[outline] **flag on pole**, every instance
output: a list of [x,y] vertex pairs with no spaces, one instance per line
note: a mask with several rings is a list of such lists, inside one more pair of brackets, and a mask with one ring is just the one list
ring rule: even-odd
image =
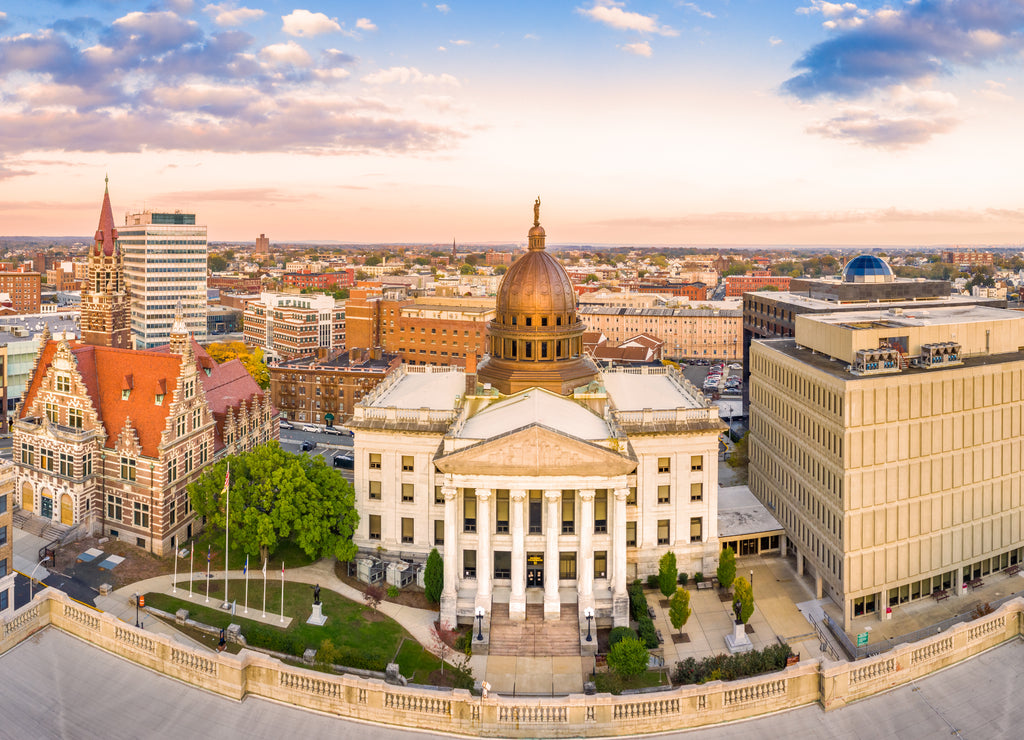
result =
[[208,545],[208,550],[207,559],[208,563],[212,561],[212,558],[211,545]]
[[222,494],[227,497],[229,489],[230,467],[228,466],[226,473],[225,483]]
[[243,567],[243,574],[247,574],[249,558],[247,554],[245,563]]
[[267,561],[266,558],[263,566],[262,571],[264,578],[266,577],[267,571]]
[[285,565],[283,561],[282,562],[282,565],[281,572],[283,578],[285,571]]

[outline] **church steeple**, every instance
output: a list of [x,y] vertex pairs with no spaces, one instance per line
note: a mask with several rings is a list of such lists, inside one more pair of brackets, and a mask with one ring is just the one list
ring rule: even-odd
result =
[[81,316],[82,341],[87,344],[124,348],[131,348],[129,299],[124,277],[123,255],[117,243],[118,233],[115,227],[109,193],[109,178],[105,178],[105,190],[93,247],[89,249],[87,282],[82,291]]
[[190,335],[185,321],[182,301],[178,300],[176,304],[174,321],[171,330],[169,340],[169,349],[172,354],[183,355],[189,343]]

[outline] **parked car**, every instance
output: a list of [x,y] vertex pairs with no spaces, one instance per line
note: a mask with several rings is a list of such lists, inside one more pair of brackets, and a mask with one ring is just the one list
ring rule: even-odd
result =
[[299,426],[303,431],[311,433],[316,433],[320,431],[317,427],[312,425],[307,424],[303,424]]
[[333,467],[337,468],[352,469],[354,468],[354,455],[350,452],[336,454],[333,458]]
[[734,363],[729,366],[729,368],[735,370],[742,370],[742,365],[738,363]]
[[301,445],[301,450],[305,452],[306,451],[310,451],[316,448],[317,444],[315,441],[309,440],[304,440]]
[[280,428],[285,429],[293,429],[294,427],[289,421],[285,419],[281,419],[279,423]]

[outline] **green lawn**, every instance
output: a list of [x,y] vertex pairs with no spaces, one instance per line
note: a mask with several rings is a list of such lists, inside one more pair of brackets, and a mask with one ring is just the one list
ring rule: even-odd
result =
[[421,647],[416,641],[409,639],[403,642],[399,650],[397,659],[402,675],[407,677],[413,682],[423,684],[429,683],[430,674],[441,667],[441,660]]
[[[196,573],[205,572],[207,565],[206,558],[209,546],[212,570],[224,570],[224,532],[209,528],[195,538],[194,568]],[[270,556],[268,566],[268,577],[276,571],[279,576],[282,560],[287,569],[305,566],[315,562],[300,547],[290,540],[283,540]],[[246,555],[233,543],[229,543],[231,549],[229,563],[231,570],[241,570],[246,561]],[[258,555],[249,555],[249,566],[252,574],[258,573],[262,580],[262,563]],[[179,561],[179,574],[182,563]]]
[[[223,579],[216,579],[210,583],[210,603],[205,603],[205,581],[193,583],[194,599],[177,598],[161,593],[146,594],[147,604],[171,613],[181,608],[189,609],[191,618],[218,628],[226,627],[232,621],[239,624],[248,642],[254,645],[299,656],[308,647],[318,648],[327,638],[340,653],[338,662],[345,665],[382,670],[384,665],[393,659],[403,638],[409,635],[397,622],[364,605],[353,602],[331,591],[322,590],[323,613],[329,618],[324,626],[307,625],[306,620],[312,611],[312,588],[305,584],[285,583],[284,614],[293,619],[287,630],[245,618],[243,611],[244,581],[232,581],[229,586],[231,599],[237,601],[236,617],[218,608],[223,599]],[[281,606],[281,581],[267,579],[267,616],[279,614]],[[262,611],[263,583],[261,575],[249,582],[249,611],[257,616]],[[410,637],[406,642],[418,647],[418,643]],[[187,590],[187,583],[179,591]]]
[[611,671],[608,672],[595,674],[594,679],[597,691],[603,693],[620,694],[623,690],[648,688],[670,684],[665,671],[648,671],[624,681]]

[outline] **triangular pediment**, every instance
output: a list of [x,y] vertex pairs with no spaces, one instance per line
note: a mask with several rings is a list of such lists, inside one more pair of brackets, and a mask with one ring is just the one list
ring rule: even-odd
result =
[[434,464],[444,473],[471,475],[523,476],[564,476],[569,475],[592,476],[615,476],[627,474],[635,470],[637,462],[626,454],[564,434],[538,424],[528,426],[437,457]]

